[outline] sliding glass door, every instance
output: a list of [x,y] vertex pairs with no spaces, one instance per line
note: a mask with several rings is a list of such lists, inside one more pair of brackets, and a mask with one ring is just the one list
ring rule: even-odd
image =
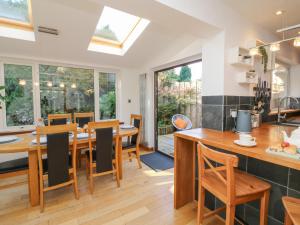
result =
[[173,133],[177,130],[172,121],[173,115],[181,114],[187,124],[182,125],[185,127],[190,120],[193,128],[201,127],[201,109],[202,65],[202,61],[198,61],[182,65],[180,65],[167,69],[156,72],[155,79],[155,105],[156,127],[155,131],[156,145],[156,150],[168,155],[173,156],[174,154],[174,142]]

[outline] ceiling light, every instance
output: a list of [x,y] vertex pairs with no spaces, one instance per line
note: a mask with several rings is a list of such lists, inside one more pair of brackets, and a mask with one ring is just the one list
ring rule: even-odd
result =
[[19,80],[19,85],[25,86],[26,84],[26,80]]
[[50,81],[48,81],[47,84],[48,87],[52,87],[53,85],[54,84]]
[[258,55],[258,48],[251,48],[249,52],[249,53],[251,56]]
[[283,14],[283,11],[282,10],[278,10],[276,13],[277,17],[278,16]]
[[294,46],[296,47],[300,47],[300,36],[294,39]]
[[275,52],[280,50],[280,44],[278,43],[274,43],[270,45],[270,51]]
[[71,88],[75,89],[77,87],[75,83],[74,82],[71,86]]
[[63,88],[65,87],[65,84],[64,83],[60,83],[60,87]]
[[39,86],[39,82],[34,82],[35,87],[36,86]]

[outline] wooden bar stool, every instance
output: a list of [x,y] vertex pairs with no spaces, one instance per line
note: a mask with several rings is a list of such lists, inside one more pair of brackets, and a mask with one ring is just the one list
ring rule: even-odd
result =
[[298,199],[290,197],[283,197],[282,201],[285,208],[285,225],[299,225],[300,223],[300,199]]
[[[234,155],[218,152],[208,148],[199,142],[198,145],[199,183],[198,218],[198,224],[203,224],[203,220],[226,209],[226,225],[233,225],[235,217],[235,207],[238,205],[255,200],[260,199],[260,225],[266,225],[267,223],[268,201],[269,203],[270,184],[260,180],[253,176],[234,168],[238,166],[238,157]],[[211,193],[224,203],[226,206],[214,210],[204,215],[205,189]],[[218,166],[214,166],[213,162],[217,163]]]

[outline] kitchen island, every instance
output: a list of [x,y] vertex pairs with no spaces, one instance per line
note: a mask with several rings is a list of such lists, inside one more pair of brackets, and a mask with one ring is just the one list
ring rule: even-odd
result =
[[[196,154],[197,142],[200,141],[204,144],[216,150],[234,154],[239,157],[239,169],[245,171],[269,182],[272,186],[269,209],[269,224],[282,224],[284,217],[284,209],[281,201],[281,197],[286,195],[296,197],[300,197],[300,160],[274,155],[266,152],[266,149],[272,145],[281,143],[281,133],[284,129],[288,134],[296,127],[290,127],[264,124],[260,127],[252,130],[252,136],[256,137],[257,146],[250,148],[238,146],[233,141],[238,139],[238,135],[230,131],[225,132],[201,128],[178,132],[174,134],[175,156],[174,206],[176,209],[181,207],[187,203],[197,199],[197,169]],[[238,206],[236,212],[236,216],[247,223],[253,225],[258,224],[259,216],[259,205],[257,201],[249,204]],[[206,206],[213,210],[223,204],[213,196],[208,194],[206,200]]]

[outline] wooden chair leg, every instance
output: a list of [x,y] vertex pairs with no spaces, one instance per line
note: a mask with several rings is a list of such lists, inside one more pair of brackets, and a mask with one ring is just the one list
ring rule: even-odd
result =
[[86,156],[86,178],[88,181],[89,177],[89,166],[90,166],[88,158]]
[[81,168],[81,150],[78,150],[77,158],[77,162],[78,168]]
[[128,151],[129,161],[132,162],[132,159],[130,151],[129,153]]
[[226,208],[226,223],[224,224],[229,225],[234,225],[235,213],[235,206],[229,205],[227,205]]
[[[40,183],[40,211],[41,213],[44,212],[44,197],[43,184],[41,184]],[[40,181],[41,183],[44,181],[41,182],[41,179]]]
[[94,190],[93,176],[93,172],[92,161],[90,161],[89,164],[89,181],[90,193],[93,194]]
[[200,186],[200,185],[199,183],[198,199],[199,197],[198,202],[198,208],[197,217],[198,225],[202,225],[203,224],[204,216],[204,212],[205,196],[205,190],[204,188]]
[[137,147],[136,152],[136,157],[138,164],[139,169],[143,168],[142,167],[141,161],[140,158],[140,152],[139,147]]
[[77,199],[79,199],[79,195],[78,184],[77,176],[74,172],[73,174],[73,176],[74,182],[73,184],[75,197]]
[[293,223],[287,212],[285,212],[285,216],[284,225],[293,225]]
[[118,187],[120,187],[120,181],[119,172],[118,163],[116,159],[115,166],[115,171],[117,172],[115,172],[117,184]]
[[268,217],[268,211],[269,199],[270,191],[268,190],[269,191],[265,191],[263,197],[261,198],[260,205],[260,225],[267,225]]

